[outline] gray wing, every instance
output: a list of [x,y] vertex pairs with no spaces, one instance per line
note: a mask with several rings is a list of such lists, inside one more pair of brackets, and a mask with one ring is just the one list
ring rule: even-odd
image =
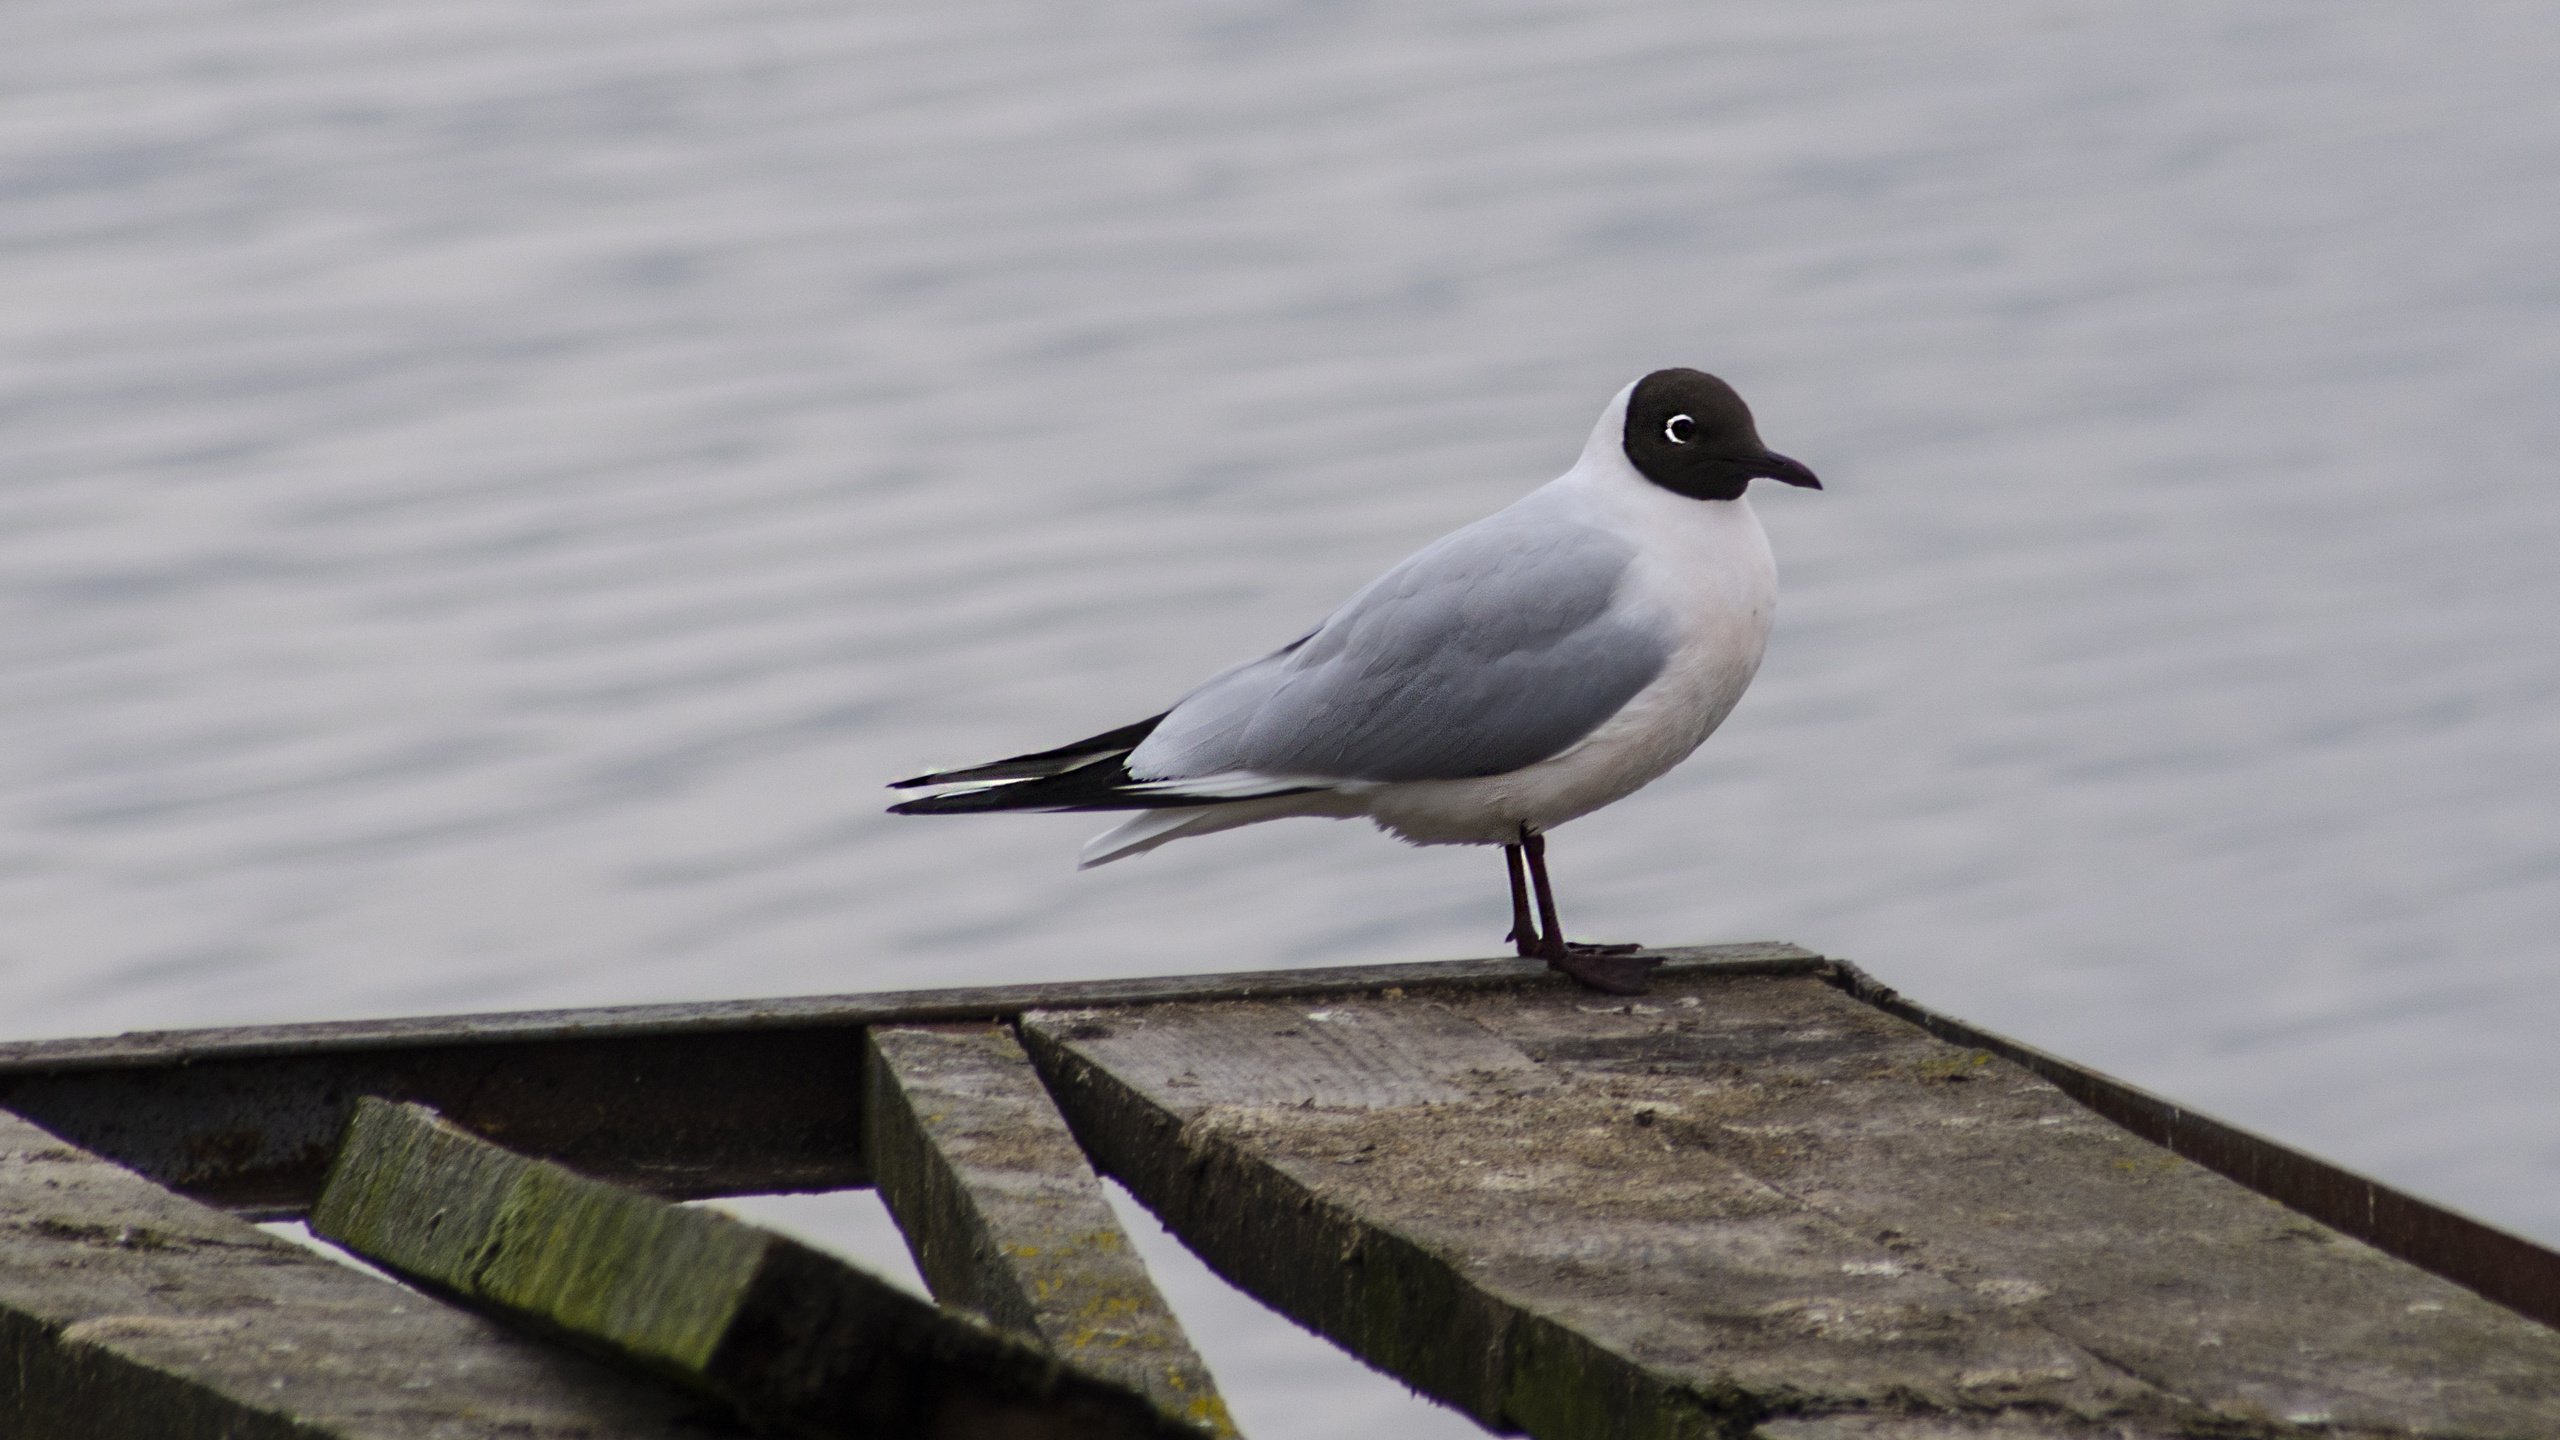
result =
[[1454,533],[1382,575],[1301,642],[1212,679],[1181,702],[1128,760],[1131,773],[1146,779],[1178,779],[1247,772],[1262,776],[1394,782],[1490,776],[1552,758],[1588,734],[1660,674],[1670,655],[1669,638],[1613,603],[1634,551],[1625,541],[1588,527],[1506,512]]

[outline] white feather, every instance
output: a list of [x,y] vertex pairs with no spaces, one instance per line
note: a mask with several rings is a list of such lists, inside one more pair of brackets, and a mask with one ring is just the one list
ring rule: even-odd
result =
[[1345,815],[1353,812],[1343,809],[1339,798],[1322,791],[1202,806],[1143,811],[1089,841],[1081,853],[1078,869],[1087,869],[1150,850],[1174,839],[1213,832],[1288,815]]

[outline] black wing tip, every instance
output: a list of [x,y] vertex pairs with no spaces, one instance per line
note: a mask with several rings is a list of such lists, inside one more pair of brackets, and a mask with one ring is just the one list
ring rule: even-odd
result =
[[1156,808],[1164,802],[1143,799],[1100,787],[1062,787],[1032,780],[914,798],[889,805],[888,813],[895,815],[938,815],[1038,811],[1114,810]]
[[999,805],[987,803],[985,799],[991,792],[971,791],[957,794],[926,796],[889,805],[887,813],[895,815],[924,815],[958,813],[1003,808]]
[[1048,778],[1104,760],[1123,756],[1151,733],[1169,712],[1162,713],[1064,746],[957,769],[930,773],[889,783],[887,788],[900,789],[992,781]]
[[1298,786],[1246,795],[1195,795],[1138,788],[1125,771],[1114,764],[1111,777],[1085,772],[992,785],[897,802],[887,808],[894,815],[928,815],[1034,811],[1043,812],[1105,812],[1206,807],[1309,793],[1320,787]]

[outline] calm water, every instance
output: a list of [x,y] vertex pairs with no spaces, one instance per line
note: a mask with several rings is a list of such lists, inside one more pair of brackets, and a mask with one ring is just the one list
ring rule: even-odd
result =
[[[2547,1240],[2560,1241],[2560,641],[2559,11],[2545,4],[1658,3],[1506,5],[949,3],[880,13],[752,0],[429,5],[88,1],[13,7],[0,66],[0,1028],[16,1034],[1486,954],[1506,922],[1497,861],[1312,821],[1214,838],[1079,876],[1077,817],[899,822],[878,812],[886,778],[1065,739],[1148,713],[1213,668],[1289,638],[1382,565],[1561,469],[1610,390],[1661,363],[1719,370],[1832,489],[1763,501],[1786,576],[1779,635],[1754,695],[1696,762],[1557,838],[1558,879],[1579,932],[1667,941],[1783,937],[1849,956],[1916,995]],[[1268,1414],[1260,1433],[1349,1434],[1393,1394]]]

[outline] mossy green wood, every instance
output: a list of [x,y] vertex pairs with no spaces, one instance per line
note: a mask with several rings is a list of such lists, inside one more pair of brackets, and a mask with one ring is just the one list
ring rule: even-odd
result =
[[0,1111],[0,1437],[77,1437],[81,1440],[422,1440],[701,1440],[744,1434],[725,1407],[601,1365],[465,1311],[427,1299],[180,1196]]
[[1122,1229],[1101,1186],[1008,1026],[982,1025],[883,1027],[871,1031],[866,1087],[867,1164],[937,1297],[1039,1339],[1063,1360],[1138,1388],[1216,1436],[1237,1433],[1206,1370]]
[[834,1258],[713,1211],[681,1207],[515,1154],[443,1122],[426,1108],[368,1099],[359,1104],[311,1222],[315,1231],[430,1288],[485,1306],[725,1399],[757,1424],[797,1435],[874,1434],[889,1437],[1053,1437],[1057,1440],[1197,1440],[1197,1433],[1133,1390],[1082,1373],[961,1313],[942,1310]]
[[689,1210],[522,1158],[436,1120],[430,1110],[369,1100],[360,1105],[311,1223],[314,1230],[390,1268],[430,1278],[446,1288],[542,1319],[564,1331],[598,1337],[628,1355],[681,1375],[708,1371],[774,1237],[717,1213]]

